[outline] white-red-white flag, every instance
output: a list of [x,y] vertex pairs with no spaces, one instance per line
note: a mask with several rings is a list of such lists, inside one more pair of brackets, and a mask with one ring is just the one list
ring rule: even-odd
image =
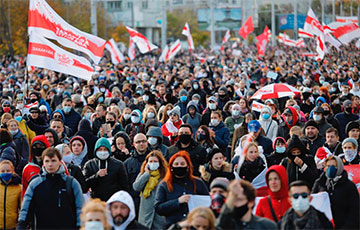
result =
[[222,43],[226,43],[229,39],[231,35],[230,32],[230,30],[227,30],[222,41]]
[[316,50],[318,54],[317,60],[322,60],[327,52],[327,48],[326,48],[324,35],[323,34],[319,36],[317,36],[316,40],[317,38],[317,43]]
[[107,49],[108,49],[111,55],[111,59],[113,64],[116,65],[120,63],[125,60],[125,58],[122,53],[117,46],[114,40],[115,39],[110,39],[107,43],[105,47]]
[[177,53],[181,50],[181,44],[179,39],[175,41],[171,46],[166,56],[166,60],[170,60],[175,57]]
[[314,13],[311,8],[309,8],[307,16],[305,20],[304,29],[304,31],[310,34],[316,35],[319,36],[323,33],[323,28],[319,21]]
[[30,35],[29,43],[27,61],[27,66],[34,66],[44,68],[78,77],[89,81],[94,73],[94,69],[91,64],[87,59],[73,54],[57,46],[48,40],[34,33]]
[[261,112],[262,108],[266,105],[256,101],[253,101],[252,106],[252,110],[254,111]]
[[257,50],[259,55],[265,55],[266,47],[269,41],[269,37],[270,31],[267,26],[266,26],[263,33],[255,38],[257,38]]
[[161,62],[163,62],[167,61],[166,58],[167,54],[168,56],[169,48],[167,44],[164,49],[163,49],[161,54],[159,58],[160,63]]
[[142,54],[146,53],[158,48],[158,47],[150,42],[144,35],[133,29],[129,27],[126,27],[130,36],[133,41],[137,46],[139,50]]
[[183,35],[187,36],[187,39],[189,47],[189,51],[191,52],[195,49],[193,40],[190,29],[188,22],[186,22],[182,32]]
[[298,32],[298,36],[300,37],[307,38],[314,38],[314,35],[310,33],[304,31],[304,29],[299,28]]
[[128,57],[131,59],[129,60],[134,60],[136,57],[135,44],[131,38],[130,37],[128,52]]
[[31,0],[29,6],[28,35],[35,34],[40,35],[50,39],[54,39],[62,45],[66,47],[74,49],[85,53],[97,64],[100,60],[103,55],[105,45],[106,41],[96,36],[82,31],[76,28],[69,24],[58,15],[48,4],[45,0]]
[[341,43],[346,45],[349,44],[352,40],[360,37],[360,29],[358,25],[353,23],[345,23],[333,22],[328,25],[332,30],[333,31],[332,33]]
[[336,22],[345,23],[353,23],[358,24],[358,17],[354,16],[350,17],[352,16],[336,16]]
[[360,48],[360,40],[359,38],[355,44],[355,45],[359,50]]

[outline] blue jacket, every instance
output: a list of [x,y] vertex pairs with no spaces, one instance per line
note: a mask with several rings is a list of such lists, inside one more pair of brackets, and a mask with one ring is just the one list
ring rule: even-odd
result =
[[14,142],[9,142],[4,145],[0,145],[0,161],[6,160],[10,160],[13,164],[15,167],[16,165],[16,155],[15,150],[16,146],[15,146]]
[[65,125],[69,127],[72,131],[73,132],[69,135],[71,136],[75,133],[76,133],[78,129],[78,125],[81,119],[81,116],[72,108],[70,112],[68,114],[64,113],[65,119]]
[[217,146],[221,149],[226,149],[226,148],[228,145],[230,137],[230,132],[228,128],[227,128],[223,122],[220,122],[216,127],[212,126],[210,128],[215,132],[215,136],[214,141]]
[[26,190],[19,215],[17,229],[26,229],[28,223],[35,219],[33,225],[34,229],[77,229],[80,225],[80,217],[81,211],[84,201],[80,184],[76,179],[71,179],[72,197],[70,191],[67,191],[66,181],[68,177],[65,173],[65,168],[61,165],[58,171],[54,174],[48,174],[45,170],[37,177],[33,179]]
[[180,117],[184,116],[187,112],[187,107],[188,101],[184,102],[181,102],[179,99],[178,103],[175,104],[174,107],[179,106],[180,108]]
[[165,216],[166,220],[165,229],[166,229],[171,225],[185,219],[189,211],[188,208],[188,204],[186,203],[179,204],[178,199],[181,196],[185,194],[203,195],[209,195],[209,192],[205,183],[201,180],[196,178],[195,180],[196,184],[196,193],[194,194],[194,185],[192,181],[188,178],[182,181],[173,180],[173,192],[169,191],[165,182],[165,181],[161,182],[157,190],[155,204],[155,210],[160,216]]

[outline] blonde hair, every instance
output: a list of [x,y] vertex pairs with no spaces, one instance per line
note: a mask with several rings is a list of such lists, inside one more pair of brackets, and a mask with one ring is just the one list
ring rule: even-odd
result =
[[10,126],[8,125],[12,122],[15,122],[19,127],[20,125],[20,124],[17,120],[13,119],[9,119],[11,120],[8,120],[6,124],[8,128]]
[[8,164],[10,167],[13,173],[14,173],[15,169],[14,170],[14,166],[12,162],[8,160],[2,160],[0,163],[0,169],[2,165]]
[[189,224],[197,217],[201,217],[207,220],[208,220],[209,223],[208,230],[215,230],[215,217],[213,213],[210,208],[206,207],[198,207],[194,209],[188,214],[187,220]]
[[91,199],[86,203],[85,204],[82,209],[80,218],[81,218],[82,227],[80,228],[83,230],[85,229],[86,217],[87,213],[92,212],[98,212],[102,214],[103,216],[104,225],[104,229],[107,230],[111,229],[111,227],[107,222],[107,218],[106,203],[97,198],[95,199]]
[[163,124],[165,124],[169,117],[167,114],[167,111],[171,110],[175,107],[171,104],[167,104],[163,107],[162,116],[160,122]]
[[[247,155],[249,150],[251,147],[255,147],[257,151],[259,150],[258,147],[257,143],[253,142],[251,142],[247,144],[245,148],[246,148],[246,154],[245,158],[248,159]],[[259,153],[258,151],[258,155],[259,157]]]
[[299,138],[302,138],[303,137],[303,133],[301,127],[299,126],[295,126],[291,127],[291,128],[289,132],[290,136],[295,135],[299,136]]
[[143,120],[145,123],[147,119],[147,115],[151,110],[153,111],[155,116],[151,119],[156,119],[157,121],[157,112],[155,107],[150,105],[146,105],[146,106],[143,112]]
[[5,119],[8,119],[9,120],[13,118],[11,114],[9,113],[4,113],[1,117],[1,124],[4,124]]

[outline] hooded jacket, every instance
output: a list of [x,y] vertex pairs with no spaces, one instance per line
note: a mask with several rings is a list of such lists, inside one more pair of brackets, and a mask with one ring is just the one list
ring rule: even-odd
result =
[[[187,105],[187,112],[182,118],[183,123],[187,123],[191,125],[193,129],[193,133],[195,134],[200,125],[201,119],[201,115],[199,112],[197,104],[193,101],[190,101]],[[195,113],[194,116],[190,115],[189,108],[192,107],[195,109]]]
[[[21,206],[21,179],[17,174],[13,174],[11,181],[7,184],[0,180],[0,207],[2,207],[0,210],[0,229],[15,229],[16,227],[19,210]],[[6,226],[3,226],[5,222]]]
[[64,124],[68,126],[71,130],[70,136],[71,136],[75,133],[76,133],[78,129],[78,125],[81,119],[81,117],[72,107],[71,110],[68,114],[64,113],[65,122]]
[[[0,147],[0,161],[5,160],[10,160],[12,162],[15,167],[16,165],[16,153],[15,151],[16,147],[14,142],[12,140],[11,142],[5,143],[1,143],[1,144]],[[3,142],[2,141],[1,139],[0,142]]]
[[[39,174],[41,167],[41,165],[39,165],[32,152],[32,148],[30,148],[30,152],[29,163],[24,167],[22,177],[22,197],[23,197],[30,182],[33,177]],[[48,141],[44,135],[40,135],[33,138],[31,145],[32,147],[34,142],[40,142],[44,144],[46,148],[50,147],[50,145]]]
[[287,157],[286,153],[286,149],[284,153],[280,153],[276,152],[276,143],[280,138],[285,144],[285,148],[287,148],[287,144],[284,138],[280,137],[276,137],[273,142],[273,145],[272,145],[274,152],[270,154],[267,158],[267,160],[268,166],[277,165],[279,165],[283,159]]
[[168,147],[163,144],[162,145],[163,137],[160,127],[151,127],[146,134],[147,138],[152,137],[156,137],[157,139],[158,140],[156,145],[154,146],[150,145],[150,144],[148,145],[151,150],[158,150],[162,152],[163,156],[166,156],[168,153]]
[[[83,172],[87,186],[92,190],[91,196],[94,198],[99,198],[104,201],[106,201],[116,192],[120,190],[129,190],[128,181],[128,177],[123,163],[115,158],[109,156],[106,160],[100,160],[96,155],[96,150],[102,146],[107,148],[111,155],[111,149],[109,141],[105,138],[100,138],[96,143],[94,153],[95,157],[84,164]],[[98,174],[98,171],[105,168],[107,169],[107,174],[101,178]]]
[[76,132],[74,136],[79,136],[83,137],[86,142],[88,149],[88,159],[90,159],[94,158],[93,152],[94,154],[95,143],[97,142],[98,138],[97,136],[93,135],[91,125],[89,121],[85,119],[82,119],[79,123],[78,128],[78,132]]
[[[259,122],[261,125],[261,126],[265,133],[265,136],[269,138],[273,141],[274,141],[277,136],[278,125],[277,122],[273,120],[271,116],[272,112],[271,108],[268,106],[264,106],[261,111]],[[269,114],[269,119],[265,120],[262,116],[263,112],[264,114],[265,112]]]
[[137,109],[132,112],[132,113],[136,112],[140,118],[138,123],[135,124],[133,123],[128,124],[125,128],[125,132],[128,134],[131,141],[132,144],[134,138],[136,134],[141,133],[145,134],[145,125],[142,123],[140,122],[144,119],[143,118],[142,114],[140,110]]
[[[189,98],[192,98],[193,95],[196,94],[200,95],[200,102],[204,108],[206,105],[206,92],[202,89],[201,88],[198,80],[193,80],[192,83],[192,89],[189,93]],[[199,87],[197,88],[199,89],[195,89],[194,86],[195,83],[197,83]]]
[[111,204],[114,202],[120,202],[126,205],[129,209],[129,213],[127,219],[119,226],[115,226],[114,222],[113,224],[113,219],[111,215],[108,218],[108,222],[112,227],[112,229],[117,230],[121,230],[132,229],[136,230],[137,229],[147,229],[146,227],[138,223],[135,218],[136,218],[135,207],[133,200],[129,193],[125,191],[118,191],[110,197],[110,198],[106,203],[106,207],[109,213],[111,213],[110,208]]
[[[271,203],[277,219],[275,221],[271,211],[268,196],[261,199],[258,204],[256,210],[256,215],[267,218],[276,222],[280,221],[282,217],[285,213],[291,206],[288,197],[288,180],[285,168],[280,165],[272,165],[267,171],[265,177],[268,188],[268,193],[270,197]],[[281,186],[280,190],[276,192],[272,192],[269,187],[269,183],[268,179],[270,172],[276,172],[279,177],[281,182]]]
[[45,170],[42,171],[41,175],[34,179],[30,184],[25,194],[19,216],[17,229],[26,229],[28,223],[34,219],[34,224],[33,222],[34,229],[52,229],[56,228],[61,229],[77,229],[80,225],[80,217],[81,211],[84,201],[80,184],[76,179],[72,179],[70,184],[72,191],[67,190],[67,184],[68,177],[65,173],[65,168],[62,164],[56,173],[50,174]]
[[290,109],[293,119],[292,117],[292,122],[290,125],[286,120],[285,116],[283,113],[281,116],[283,120],[283,121],[279,126],[277,136],[280,136],[287,140],[291,137],[290,136],[289,134],[291,127],[292,127],[296,125],[300,125],[300,123],[298,115],[296,109],[291,106],[289,106],[288,109]]
[[348,179],[348,174],[346,170],[344,170],[344,165],[339,157],[335,156],[337,164],[337,171],[335,177],[336,182],[331,187],[330,183],[330,179],[326,176],[326,172],[323,172],[319,178],[315,182],[311,193],[316,193],[325,191],[329,194],[332,214],[335,226],[335,229],[360,229],[359,222],[359,201],[359,194],[356,186],[353,182]]
[[16,166],[15,164],[16,169],[15,170],[17,174],[21,176],[24,166],[28,163],[30,147],[26,137],[19,129],[18,131],[13,137],[13,141],[15,146],[15,150]]
[[[115,152],[113,152],[113,157],[123,162],[130,157],[130,153],[132,148],[131,143],[129,137],[124,131],[119,131],[114,137],[112,143],[113,146],[115,146]],[[119,149],[118,148],[116,144],[116,140],[120,137],[123,138],[125,142],[125,147],[129,152],[128,156]]]
[[226,149],[227,145],[228,146],[230,139],[230,134],[229,130],[222,121],[216,126],[211,126],[211,127],[215,133],[215,136],[214,141],[217,146],[221,149]]
[[[76,141],[74,140],[79,140],[83,145],[83,149],[81,153],[77,156],[76,155],[72,153],[73,155],[72,163],[73,163],[81,168],[83,168],[84,164],[88,161],[88,155],[87,157],[88,150],[86,142],[81,136],[74,136],[70,141],[70,147],[72,144],[72,142]],[[70,148],[71,150],[71,147]]]

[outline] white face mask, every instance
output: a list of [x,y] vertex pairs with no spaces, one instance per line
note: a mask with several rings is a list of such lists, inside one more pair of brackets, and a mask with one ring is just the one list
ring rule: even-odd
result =
[[131,116],[131,122],[134,123],[138,123],[140,121],[140,117],[135,116]]
[[148,143],[151,145],[156,145],[157,143],[157,138],[155,137],[149,137],[148,139]]
[[123,116],[125,120],[127,120],[132,116],[129,114],[124,114],[124,116]]
[[104,226],[102,222],[98,221],[89,221],[85,223],[85,230],[103,230],[104,228]]
[[199,101],[200,100],[193,100],[196,105],[198,105]]
[[214,126],[218,126],[220,122],[216,119],[211,119],[211,125]]
[[232,116],[237,117],[240,113],[240,111],[238,110],[233,110],[231,111],[232,115]]
[[309,208],[310,206],[309,197],[305,198],[304,198],[301,196],[300,196],[296,199],[292,198],[292,206],[294,210],[302,214],[306,212]]
[[97,150],[96,155],[100,160],[106,160],[110,155],[108,151],[98,151]]
[[148,166],[149,170],[154,171],[152,170],[157,170],[159,167],[159,162],[154,162],[152,163],[148,163]]
[[346,161],[349,162],[353,161],[356,156],[357,152],[357,150],[347,149],[348,150],[344,150],[344,156]]
[[143,101],[147,102],[149,100],[149,96],[148,95],[144,95],[143,97]]
[[216,104],[214,103],[209,103],[208,106],[210,110],[215,110],[216,108]]
[[73,154],[69,154],[67,155],[62,157],[62,160],[67,164],[71,163],[71,162],[73,159]]
[[9,130],[9,131],[12,136],[14,136],[18,133],[18,129],[14,130]]
[[155,114],[152,112],[148,112],[147,114],[147,118],[149,118],[150,119],[155,117]]

